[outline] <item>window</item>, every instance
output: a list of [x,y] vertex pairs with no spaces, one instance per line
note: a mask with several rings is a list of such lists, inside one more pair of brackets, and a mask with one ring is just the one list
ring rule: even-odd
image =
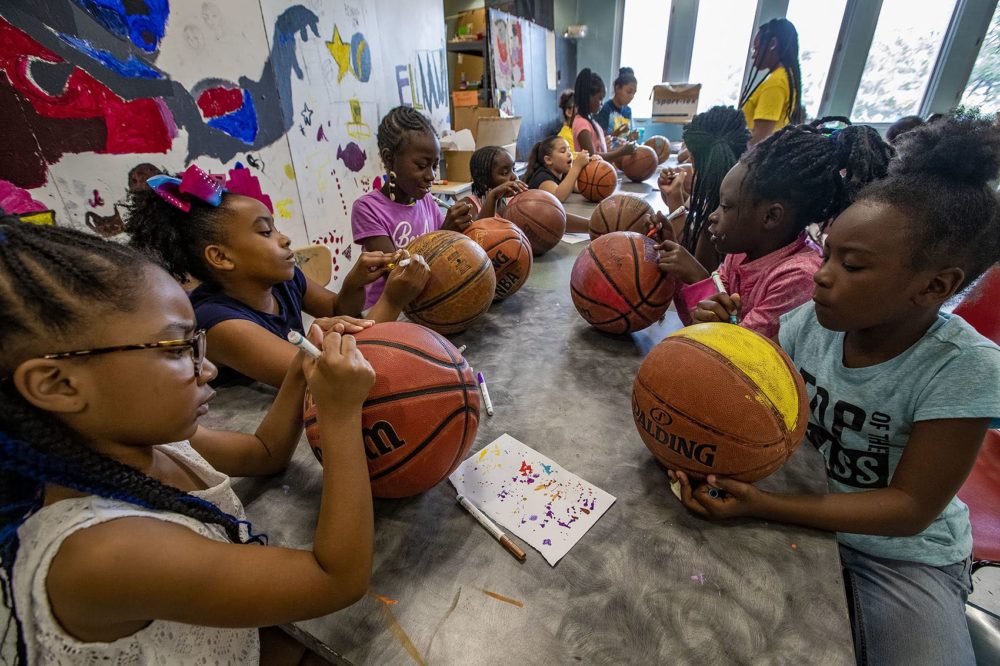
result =
[[811,0],[789,0],[786,18],[794,24],[798,33],[799,49],[799,58],[802,81],[802,99],[808,119],[818,117],[820,103],[830,68],[835,47],[847,0],[825,0],[821,3]]
[[851,116],[853,120],[863,122],[893,122],[903,116],[917,113],[957,0],[884,0]]
[[981,111],[992,113],[1000,112],[1000,4],[994,12],[990,27],[986,34],[966,88],[962,98],[962,105],[974,107],[979,107]]
[[[650,97],[652,86],[661,82],[671,7],[671,0],[625,0],[620,59],[620,66],[633,68],[638,82],[637,91],[634,99],[630,105],[634,118],[650,118],[652,103]],[[608,81],[608,96],[613,95],[613,81]]]
[[750,0],[699,0],[689,82],[703,84],[698,105],[699,113],[717,105],[737,106],[751,41],[755,30],[754,20],[757,3]]

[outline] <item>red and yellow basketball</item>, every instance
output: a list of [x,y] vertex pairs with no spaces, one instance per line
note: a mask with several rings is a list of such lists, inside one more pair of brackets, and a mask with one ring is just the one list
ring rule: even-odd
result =
[[617,176],[614,166],[606,161],[598,159],[590,162],[583,168],[578,177],[577,185],[581,194],[591,202],[598,203],[614,193],[617,188]]
[[527,237],[518,227],[508,220],[496,216],[475,221],[463,232],[482,247],[492,263],[496,277],[495,300],[502,300],[519,290],[528,279],[533,264],[531,245]]
[[661,318],[668,308],[675,290],[674,278],[659,270],[653,239],[634,232],[613,232],[596,238],[578,257],[571,272],[571,295],[575,306],[583,318],[595,328],[608,333],[621,334],[644,329]]
[[709,323],[686,327],[670,335],[652,350],[641,365],[633,387],[632,401],[633,417],[642,440],[659,462],[668,468],[683,471],[698,479],[713,474],[748,482],[759,480],[781,467],[801,443],[808,421],[808,399],[803,380],[786,354],[775,343],[756,333],[728,323]]
[[660,135],[654,135],[645,141],[644,145],[652,148],[657,154],[658,163],[661,164],[665,162],[670,156],[670,145],[668,140],[664,137]]
[[422,292],[404,308],[405,315],[413,321],[445,334],[456,333],[465,330],[474,320],[487,311],[494,298],[496,287],[496,277],[490,260],[485,251],[474,241],[463,234],[451,231],[440,230],[417,237],[406,247],[411,255],[421,254],[430,268],[430,277]]
[[[453,345],[439,334],[417,325],[404,322],[379,323],[355,335],[358,348],[375,370],[376,380],[362,408],[362,430],[373,496],[383,498],[407,497],[425,492],[446,478],[467,455],[477,432],[480,410],[479,392],[472,369]],[[304,420],[307,437],[314,454],[322,462],[318,421],[323,418],[307,393],[304,411]]]
[[621,169],[628,178],[634,182],[642,182],[651,177],[656,171],[659,162],[655,151],[652,147],[644,146],[637,146],[633,154],[623,156],[620,161]]
[[628,194],[616,194],[602,201],[593,212],[590,219],[589,232],[592,240],[611,232],[618,231],[633,231],[644,234],[646,230],[645,216],[653,214],[653,209],[645,200],[640,197]]
[[540,256],[552,249],[562,238],[566,229],[566,212],[561,202],[551,193],[535,189],[521,192],[509,200],[502,216],[512,222],[523,231],[530,243],[534,256]]

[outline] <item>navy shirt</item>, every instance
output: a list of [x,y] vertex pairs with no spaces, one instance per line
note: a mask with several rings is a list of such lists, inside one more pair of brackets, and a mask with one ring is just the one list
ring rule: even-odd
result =
[[[254,322],[284,340],[290,330],[294,330],[303,334],[302,306],[307,284],[306,278],[299,268],[295,266],[293,279],[272,287],[272,292],[279,307],[278,315],[261,312],[230,296],[202,285],[191,292],[190,297],[196,317],[197,328],[208,330],[217,324],[234,319]],[[220,366],[218,376],[212,385],[244,384],[251,383],[252,379],[228,367]]]
[[594,117],[594,120],[599,123],[606,135],[610,135],[622,125],[631,127],[632,114],[631,109],[628,105],[620,108],[614,104],[613,100],[609,99],[604,103],[602,107]]
[[542,167],[534,172],[531,176],[527,184],[530,189],[538,189],[542,183],[549,181],[555,182],[558,185],[561,181],[552,171],[545,167]]

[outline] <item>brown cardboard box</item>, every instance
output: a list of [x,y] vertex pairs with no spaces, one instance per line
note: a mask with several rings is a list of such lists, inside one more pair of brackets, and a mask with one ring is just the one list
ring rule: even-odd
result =
[[652,103],[652,121],[666,123],[689,123],[696,113],[700,94],[701,84],[682,84],[662,83],[653,86],[651,94]]
[[452,92],[452,103],[455,108],[466,107],[477,107],[479,100],[479,90],[463,90]]
[[[521,124],[521,117],[501,118],[499,109],[478,107],[461,107],[455,109],[453,128],[457,131],[468,128],[475,139],[476,149],[488,146],[502,146],[515,160],[516,143]],[[443,154],[447,179],[452,182],[471,182],[471,175],[469,165],[473,151],[464,151],[444,150]]]
[[456,21],[456,32],[455,37],[459,39],[476,39],[479,34],[485,35],[486,29],[486,9],[485,7],[467,11],[460,13]]

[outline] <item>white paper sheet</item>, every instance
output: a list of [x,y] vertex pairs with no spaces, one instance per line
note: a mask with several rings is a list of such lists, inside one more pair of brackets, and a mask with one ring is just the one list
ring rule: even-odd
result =
[[586,233],[565,233],[561,240],[568,244],[576,244],[581,242],[590,241],[590,236]]
[[536,549],[553,566],[569,551],[613,504],[617,498],[563,468],[550,459],[505,433],[465,461],[450,475],[449,480],[457,490],[502,527]]

